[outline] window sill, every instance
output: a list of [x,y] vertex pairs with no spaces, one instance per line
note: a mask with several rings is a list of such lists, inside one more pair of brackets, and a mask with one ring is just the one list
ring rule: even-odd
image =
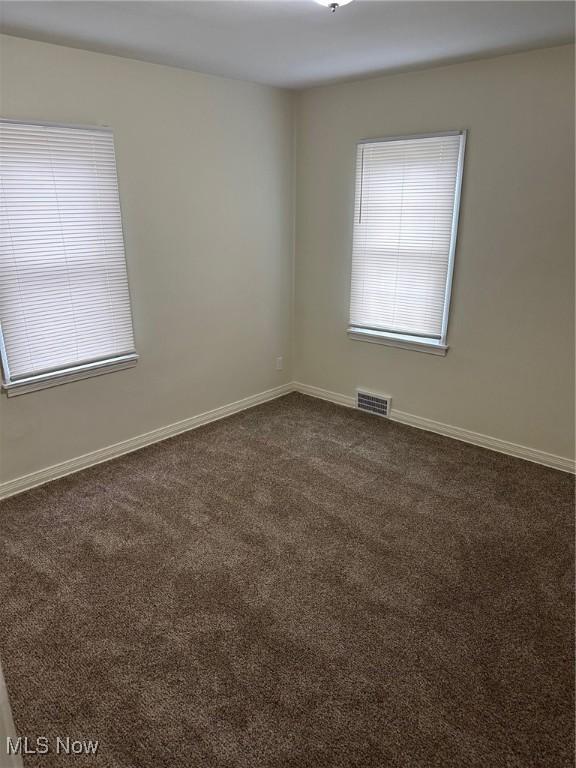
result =
[[430,354],[445,356],[449,347],[437,340],[419,337],[358,328],[348,328],[347,334],[350,339],[385,345],[403,349],[413,350]]
[[1,385],[8,397],[15,396],[44,389],[79,380],[133,367],[137,364],[138,356],[134,354],[121,357],[114,360],[101,361],[100,363],[81,365],[69,368],[65,370],[30,377],[16,381],[5,382]]

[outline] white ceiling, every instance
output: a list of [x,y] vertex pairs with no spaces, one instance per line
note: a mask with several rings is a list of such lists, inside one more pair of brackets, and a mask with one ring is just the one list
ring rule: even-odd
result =
[[332,14],[313,0],[217,0],[194,2],[114,1],[38,2],[3,0],[0,5],[0,29],[9,34],[186,68],[193,70],[293,88],[298,88],[339,80],[569,42],[574,40],[574,6],[573,2],[531,1],[400,1],[358,0]]

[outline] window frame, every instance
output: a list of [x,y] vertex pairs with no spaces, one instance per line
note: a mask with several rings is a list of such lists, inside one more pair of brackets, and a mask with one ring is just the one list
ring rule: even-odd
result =
[[[453,136],[459,136],[460,140],[451,228],[450,243],[444,300],[444,305],[440,338],[399,333],[352,325],[349,316],[347,328],[348,339],[363,341],[444,356],[448,350],[447,338],[453,278],[461,203],[465,154],[468,133],[468,129],[460,129],[411,134],[397,135],[375,138],[364,138],[355,143],[354,186],[355,191],[358,172],[358,148],[364,144],[372,144]],[[348,309],[350,314],[352,278],[352,258],[350,258]],[[352,239],[354,236],[354,211],[356,204],[356,191],[353,192]]]
[[0,354],[1,390],[9,397],[40,390],[75,381],[134,367],[139,359],[134,318],[134,306],[129,275],[124,220],[119,185],[117,162],[115,151],[115,139],[111,126],[103,123],[96,125],[57,122],[32,119],[19,119],[0,116],[0,122],[26,126],[39,126],[111,133],[114,150],[115,165],[118,193],[118,202],[127,280],[128,297],[135,351],[126,354],[98,359],[85,363],[79,363],[21,378],[12,379],[2,325],[0,321]]

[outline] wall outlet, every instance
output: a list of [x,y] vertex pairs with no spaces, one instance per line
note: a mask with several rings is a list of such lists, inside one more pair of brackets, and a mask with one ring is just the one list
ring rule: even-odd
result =
[[281,356],[276,358],[276,370],[280,371],[283,370],[283,357]]

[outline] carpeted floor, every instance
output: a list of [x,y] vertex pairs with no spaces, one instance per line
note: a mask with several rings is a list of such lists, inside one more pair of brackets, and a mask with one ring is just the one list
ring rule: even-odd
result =
[[25,766],[95,766],[105,768],[562,768],[573,765],[572,694],[573,479],[569,475],[298,395],[289,396],[7,500],[1,504],[0,651],[17,729],[30,737],[46,735],[100,740],[97,757],[29,757]]

